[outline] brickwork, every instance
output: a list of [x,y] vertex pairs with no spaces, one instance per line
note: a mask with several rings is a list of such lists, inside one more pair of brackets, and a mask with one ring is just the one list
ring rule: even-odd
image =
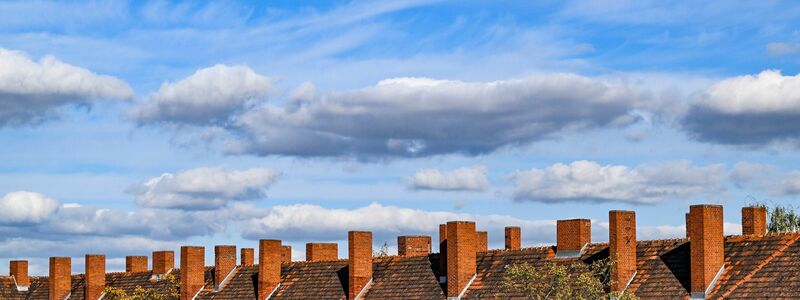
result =
[[335,243],[306,243],[306,261],[327,261],[338,260],[338,245]]
[[724,263],[723,211],[722,206],[716,205],[694,205],[690,207],[690,259],[691,281],[691,292],[704,292]]
[[460,221],[452,221],[447,223],[447,279],[447,297],[458,297],[461,292],[476,273],[476,234],[474,222]]
[[690,224],[691,220],[690,219],[690,213],[685,213],[685,230],[686,238],[688,239],[691,237],[690,232],[691,227]]
[[398,256],[427,256],[431,251],[431,236],[398,236],[397,240],[398,246]]
[[105,255],[95,254],[87,254],[85,257],[85,276],[84,295],[86,300],[98,300],[102,294],[106,284],[106,259]]
[[349,263],[348,270],[348,277],[349,281],[348,292],[348,299],[354,299],[372,278],[372,233],[367,231],[350,231],[348,234],[348,259]]
[[484,252],[488,251],[488,232],[484,231],[477,231],[476,234],[476,251],[479,252]]
[[611,271],[611,290],[619,292],[624,290],[628,282],[636,271],[637,263],[636,219],[634,211],[609,211],[609,257],[614,260],[615,264]]
[[126,273],[133,273],[148,272],[148,256],[126,256]]
[[439,251],[440,255],[439,264],[440,262],[439,269],[442,276],[447,276],[447,224],[439,224]]
[[219,288],[222,283],[231,271],[235,268],[236,264],[236,245],[216,245],[215,248],[215,260],[214,283],[215,287]]
[[752,207],[743,207],[741,211],[742,217],[742,235],[752,235],[763,236],[766,232],[766,207],[750,206]]
[[254,264],[254,249],[252,248],[242,248],[241,251],[241,259],[240,257],[241,262],[241,266],[253,266]]
[[281,262],[282,252],[283,252],[280,240],[259,240],[259,255],[258,278],[258,291],[259,299],[265,299],[274,289],[280,282],[281,276]]
[[175,254],[174,251],[154,251],[152,254],[153,261],[152,265],[153,269],[153,274],[157,274],[161,275],[165,274],[174,268],[174,258]]
[[577,251],[582,249],[586,244],[591,242],[591,221],[588,219],[573,219],[569,220],[557,220],[557,250],[560,251],[566,250],[567,251]]
[[520,227],[512,226],[514,227],[505,227],[505,250],[517,250],[521,249],[521,231]]
[[200,246],[181,246],[180,265],[180,300],[191,300],[204,285],[205,259],[205,248]]
[[71,257],[51,257],[49,260],[49,291],[48,296],[50,300],[63,300],[70,293],[72,284],[71,279]]
[[281,257],[281,261],[285,263],[287,263],[292,261],[292,247],[289,245],[283,245],[282,248]]
[[30,286],[30,280],[28,270],[28,260],[11,260],[10,263],[10,275],[14,277],[16,282],[17,286],[21,286],[25,287]]

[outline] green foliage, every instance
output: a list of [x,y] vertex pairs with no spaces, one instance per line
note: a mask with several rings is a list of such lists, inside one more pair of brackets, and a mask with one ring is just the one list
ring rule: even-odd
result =
[[[147,288],[140,286],[134,288],[133,293],[129,295],[123,290],[118,288],[110,287],[105,288],[104,292],[105,294],[103,298],[105,300],[176,300],[180,298],[179,289],[171,288],[165,291],[161,291],[151,288]],[[161,280],[169,282],[170,285],[177,286],[180,284],[172,274],[166,274]]]
[[768,227],[767,225],[768,232],[789,232],[800,231],[800,214],[797,213],[795,208],[791,206],[776,205],[771,208],[768,208]]
[[[517,264],[508,266],[502,285],[502,292],[495,297],[502,300],[511,296],[534,300],[560,300],[565,299],[590,300],[605,298],[610,295],[606,293],[611,283],[610,271],[614,264],[612,260],[604,259],[588,265],[588,270],[585,264],[578,262],[570,264],[558,264],[548,261],[538,268],[527,263]],[[628,300],[637,300],[636,296],[628,292],[612,295],[619,299]]]
[[378,250],[373,252],[373,257],[384,257],[389,256],[388,243],[386,242],[384,242],[383,246],[379,249]]

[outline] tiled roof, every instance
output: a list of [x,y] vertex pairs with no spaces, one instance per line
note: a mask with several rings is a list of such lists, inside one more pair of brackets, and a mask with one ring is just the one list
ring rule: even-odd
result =
[[[772,298],[793,298],[800,294],[800,233],[766,235],[762,237],[748,236],[730,236],[725,238],[725,269],[708,297],[715,299]],[[637,242],[637,274],[627,289],[643,299],[684,299],[689,297],[690,276],[689,263],[690,242],[686,238]],[[445,287],[439,283],[439,254],[414,257],[378,257],[373,260],[373,282],[364,293],[365,299],[445,299]],[[594,243],[587,246],[583,255],[577,258],[554,259],[555,247],[529,247],[519,250],[494,250],[477,254],[477,275],[465,294],[463,299],[495,299],[500,295],[507,297],[520,296],[502,294],[501,285],[507,266],[519,263],[528,263],[535,266],[551,261],[573,265],[574,262],[587,262],[608,256],[608,244]],[[329,261],[283,263],[281,270],[281,283],[271,299],[347,299],[348,260]],[[221,291],[213,292],[213,266],[206,269],[206,286],[196,299],[202,300],[255,299],[258,266],[237,267],[235,273]],[[107,285],[130,292],[138,285],[162,290],[178,288],[167,281],[150,281],[151,273],[107,273]],[[12,279],[6,276],[0,278],[0,299],[47,299],[48,287],[47,277],[31,277],[30,292],[17,292]],[[73,299],[82,299],[83,275],[73,275]],[[173,270],[172,275],[179,276],[179,270]]]

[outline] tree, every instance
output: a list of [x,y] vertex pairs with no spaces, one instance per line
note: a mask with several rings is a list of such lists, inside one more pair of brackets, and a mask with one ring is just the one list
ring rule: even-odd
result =
[[[800,214],[797,213],[795,208],[791,206],[776,205],[773,207],[768,209],[768,217],[769,221],[767,226],[768,232],[789,232],[800,231]],[[763,207],[766,205],[758,205]]]
[[[107,287],[104,291],[103,299],[106,300],[176,300],[180,298],[180,294],[178,288],[170,288],[164,291],[157,290],[153,288],[147,288],[140,286],[136,286],[132,294],[128,295],[124,290],[112,287]],[[170,286],[179,286],[179,283],[172,274],[167,274],[161,279],[168,282]]]
[[373,257],[384,257],[389,256],[388,243],[386,242],[384,242],[383,246],[379,249],[378,250],[373,252]]

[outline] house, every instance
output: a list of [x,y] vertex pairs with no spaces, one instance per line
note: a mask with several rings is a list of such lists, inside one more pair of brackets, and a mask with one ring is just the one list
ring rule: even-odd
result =
[[[307,244],[307,260],[294,262],[289,259],[291,251],[278,240],[260,240],[258,250],[258,265],[254,260],[256,249],[241,249],[239,265],[235,246],[215,246],[215,266],[205,266],[204,247],[185,246],[181,248],[179,269],[174,268],[174,252],[157,250],[152,256],[152,268],[147,269],[147,257],[127,257],[126,272],[106,273],[104,255],[87,255],[85,274],[72,274],[69,258],[51,257],[49,276],[28,277],[27,261],[11,261],[10,276],[0,277],[0,299],[100,299],[105,286],[130,291],[139,286],[163,290],[179,290],[181,299],[491,299],[515,296],[503,293],[500,286],[508,266],[521,263],[540,265],[548,261],[560,263],[588,262],[613,256],[617,262],[612,270],[612,291],[626,290],[644,299],[685,299],[800,298],[800,233],[766,234],[766,210],[762,207],[742,207],[742,235],[723,236],[723,206],[713,205],[693,205],[686,216],[687,238],[637,241],[635,212],[629,211],[609,211],[609,243],[591,243],[591,220],[584,219],[562,220],[557,222],[557,245],[551,246],[522,248],[519,227],[507,227],[505,231],[505,250],[487,250],[487,234],[476,230],[474,222],[454,221],[441,225],[439,232],[440,253],[431,253],[431,236],[402,236],[398,238],[399,256],[373,257],[371,232],[353,231],[348,233],[348,259],[338,259],[337,244]],[[167,275],[174,277],[180,284],[166,280]]]

